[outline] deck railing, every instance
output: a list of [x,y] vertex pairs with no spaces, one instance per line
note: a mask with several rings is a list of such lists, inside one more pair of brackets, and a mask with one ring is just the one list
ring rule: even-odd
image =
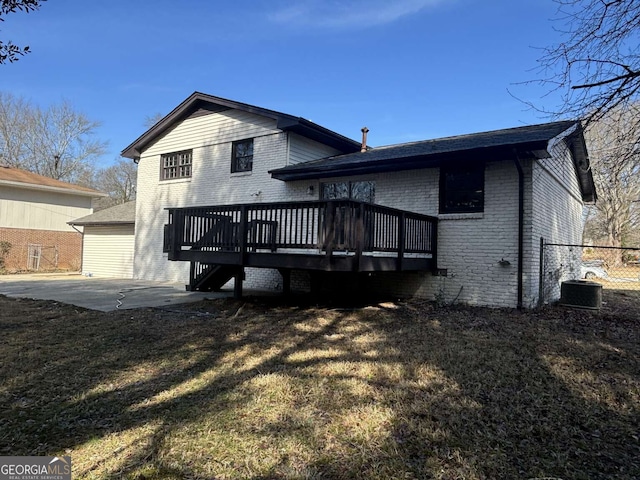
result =
[[352,252],[356,254],[379,252],[384,252],[401,257],[408,253],[429,255],[435,258],[437,245],[437,218],[378,205],[348,200],[269,203],[178,208],[168,208],[169,222],[165,225],[164,252],[177,252],[187,249],[220,252],[285,252],[313,250],[330,254],[334,252]]

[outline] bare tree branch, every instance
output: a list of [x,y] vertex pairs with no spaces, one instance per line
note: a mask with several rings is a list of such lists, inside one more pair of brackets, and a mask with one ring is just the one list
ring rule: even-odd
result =
[[[37,10],[46,0],[0,0],[0,23],[5,20],[3,17],[10,13],[14,13],[18,11],[28,12]],[[30,52],[29,46],[19,47],[10,41],[6,42],[0,41],[0,64],[8,63],[12,63],[19,60],[19,56],[22,56]]]
[[[559,5],[555,20],[556,28],[565,38],[561,43],[544,49],[539,62],[539,71],[543,76],[539,83],[549,86],[550,90],[561,93],[561,104],[550,111],[557,116],[584,119],[587,124],[604,118],[608,112],[632,104],[640,99],[640,3],[636,0],[553,0]],[[634,122],[640,122],[638,117]]]
[[106,143],[95,139],[95,133],[100,123],[88,119],[85,115],[74,110],[68,102],[50,106],[47,110],[43,110],[22,99],[9,94],[0,93],[0,159],[6,164],[64,181],[77,182],[90,177],[96,160],[106,152]]
[[640,199],[640,125],[632,120],[640,116],[640,104],[635,104],[628,107],[610,111],[598,121],[590,124],[586,131],[586,138],[590,154],[592,173],[598,188],[598,201],[595,207],[595,212],[589,218],[585,228],[592,240],[596,240],[612,246],[635,245],[634,233],[640,228],[640,210],[636,202]]
[[118,159],[114,165],[98,171],[95,177],[94,187],[108,194],[108,198],[100,200],[99,207],[104,208],[118,204],[125,203],[134,199],[136,195],[137,165],[131,160]]

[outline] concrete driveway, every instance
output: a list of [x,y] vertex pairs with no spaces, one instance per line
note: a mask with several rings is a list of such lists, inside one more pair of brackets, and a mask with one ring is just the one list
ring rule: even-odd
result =
[[0,275],[0,294],[10,297],[51,300],[99,311],[112,311],[118,309],[130,309],[148,307],[163,307],[168,308],[176,304],[198,301],[207,298],[217,298],[233,296],[233,292],[186,292],[183,284],[179,285],[139,280],[86,277],[79,274],[21,274],[17,275]]

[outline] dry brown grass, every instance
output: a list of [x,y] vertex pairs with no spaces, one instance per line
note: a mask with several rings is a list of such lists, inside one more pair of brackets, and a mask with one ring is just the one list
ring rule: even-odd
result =
[[72,455],[74,478],[193,479],[318,479],[322,478],[403,479],[478,479],[554,477],[567,479],[640,478],[640,342],[638,300],[623,292],[605,292],[606,306],[598,313],[552,307],[533,312],[464,308],[438,309],[427,303],[385,303],[346,309],[281,303],[273,299],[204,302],[177,312],[150,309],[103,314],[49,302],[0,298],[0,455]]

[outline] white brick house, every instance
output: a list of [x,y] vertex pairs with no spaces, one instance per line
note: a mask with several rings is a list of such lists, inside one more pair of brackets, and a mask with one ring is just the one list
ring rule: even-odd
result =
[[[390,146],[364,149],[356,142],[304,119],[200,93],[195,93],[121,153],[139,163],[136,213],[134,278],[191,283],[193,288],[216,288],[233,276],[253,288],[304,288],[354,282],[397,295],[414,295],[473,304],[511,307],[536,305],[539,294],[539,238],[558,243],[580,243],[582,231],[581,215],[583,203],[596,200],[581,126],[574,122],[560,122]],[[196,278],[209,278],[196,287]]]

